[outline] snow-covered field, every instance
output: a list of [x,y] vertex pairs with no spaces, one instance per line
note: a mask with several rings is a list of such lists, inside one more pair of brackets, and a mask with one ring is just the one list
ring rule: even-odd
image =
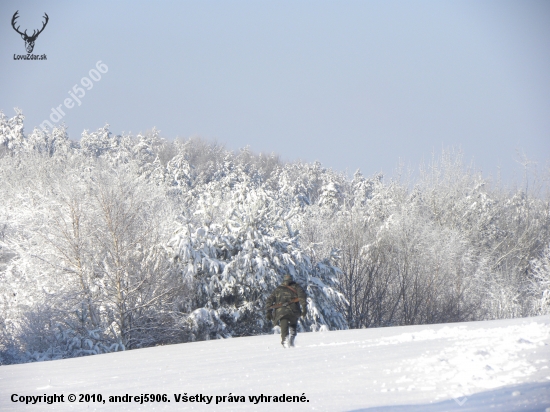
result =
[[[96,410],[100,411],[187,410],[239,411],[244,410],[295,411],[550,411],[550,316],[522,319],[298,334],[296,349],[281,349],[278,336],[262,336],[191,343],[65,360],[0,367],[0,410]],[[123,396],[127,394],[132,396],[144,394],[166,394],[168,402],[139,404],[135,402],[109,403],[109,396]],[[64,403],[24,405],[25,396],[51,395],[63,395]],[[81,394],[101,394],[104,402],[78,402]],[[283,394],[305,402],[279,402]],[[70,394],[78,396],[75,403],[67,402]],[[181,402],[185,397],[196,396],[193,401]],[[259,403],[257,397],[264,394],[264,401]],[[211,403],[200,402],[200,395]],[[11,398],[24,401],[12,403]]]

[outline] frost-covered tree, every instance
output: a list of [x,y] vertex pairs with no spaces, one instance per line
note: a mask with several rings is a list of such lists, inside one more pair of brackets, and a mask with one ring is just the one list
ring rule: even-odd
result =
[[44,130],[36,128],[33,131],[28,137],[26,143],[28,150],[52,156],[57,152],[58,156],[62,157],[67,155],[71,149],[72,145],[70,141],[65,126],[55,127],[53,130]]
[[550,246],[548,246],[541,255],[540,257],[532,261],[532,271],[533,277],[531,281],[530,289],[533,299],[534,312],[537,314],[544,315],[550,314]]
[[[14,296],[6,305],[5,312],[18,328],[22,347],[38,359],[97,353],[183,340],[178,326],[178,301],[183,298],[184,287],[175,274],[164,246],[168,232],[162,218],[171,214],[171,203],[162,201],[163,190],[154,184],[145,184],[140,177],[123,170],[113,172],[103,161],[86,162],[78,158],[59,163],[42,155],[34,155],[20,160],[4,173],[27,190],[22,194],[19,187],[4,187],[4,194],[15,200],[14,191],[21,194],[17,200],[19,216],[7,215],[8,236],[4,236],[3,247],[14,256],[2,274],[5,280],[3,298]],[[38,342],[31,336],[41,336],[42,341]]]
[[15,108],[16,114],[13,118],[7,118],[1,110],[0,113],[0,154],[3,153],[15,154],[25,149],[26,145],[26,139],[24,133],[24,116],[21,110]]

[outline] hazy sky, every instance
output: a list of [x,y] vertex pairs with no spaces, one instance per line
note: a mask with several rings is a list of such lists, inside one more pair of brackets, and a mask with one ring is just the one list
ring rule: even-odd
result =
[[[63,104],[69,93],[101,60],[109,69],[80,99],[81,104],[62,111],[71,139],[78,139],[84,128],[93,131],[108,123],[113,133],[145,131],[155,126],[165,138],[200,136],[215,140],[234,150],[249,145],[254,152],[277,152],[285,160],[321,161],[325,166],[352,173],[359,167],[366,176],[381,171],[390,177],[400,159],[413,168],[444,148],[457,147],[487,175],[496,175],[499,166],[506,181],[517,172],[517,149],[543,166],[550,157],[550,1],[158,1],[1,1],[0,6],[0,110],[12,118],[16,106],[25,112],[27,133],[50,117],[53,108]],[[47,54],[46,61],[14,60],[14,55],[26,54],[24,40],[11,28],[12,15],[19,9],[19,29],[30,34],[41,27],[45,11],[50,22],[36,40],[33,54]]]

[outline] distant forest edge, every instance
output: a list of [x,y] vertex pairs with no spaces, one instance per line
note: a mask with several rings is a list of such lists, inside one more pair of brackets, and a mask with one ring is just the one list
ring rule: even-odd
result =
[[520,317],[550,313],[550,197],[548,179],[532,173],[517,188],[504,188],[464,165],[460,155],[445,152],[419,173],[413,182],[404,179],[385,182],[380,175],[365,178],[358,170],[352,178],[314,163],[283,162],[275,155],[258,155],[244,149],[236,153],[200,139],[171,142],[161,138],[156,130],[140,135],[113,135],[106,126],[92,133],[85,131],[79,141],[71,141],[63,127],[24,134],[22,112],[9,119],[0,111],[0,365],[72,357],[168,344],[271,333],[273,327],[265,320],[264,301],[287,273],[308,291],[308,315],[298,326],[303,331],[313,331],[455,322]]

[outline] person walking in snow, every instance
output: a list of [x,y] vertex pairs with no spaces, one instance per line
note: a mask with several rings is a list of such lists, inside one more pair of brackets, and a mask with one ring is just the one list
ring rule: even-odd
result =
[[[273,321],[274,325],[280,322],[281,334],[281,344],[285,347],[293,347],[295,338],[297,333],[296,330],[297,322],[300,316],[305,317],[307,313],[307,309],[306,294],[301,286],[294,282],[290,275],[285,275],[283,279],[283,283],[276,288],[266,301],[266,305],[268,309],[267,315],[267,319]],[[287,343],[285,344],[288,335],[290,335]]]

